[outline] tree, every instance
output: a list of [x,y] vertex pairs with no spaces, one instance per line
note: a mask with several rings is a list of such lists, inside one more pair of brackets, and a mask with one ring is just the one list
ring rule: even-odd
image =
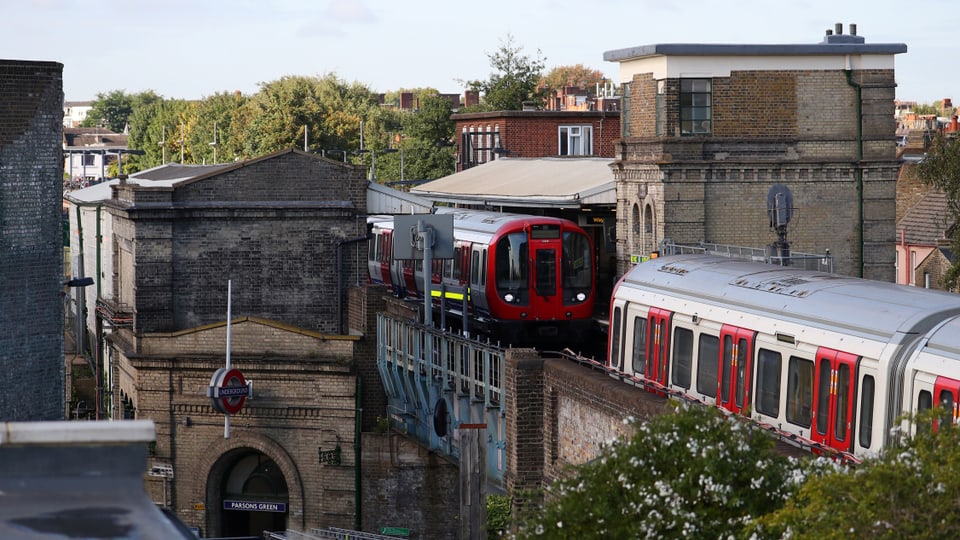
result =
[[[960,145],[955,138],[948,138],[937,134],[927,153],[917,166],[917,174],[923,182],[940,190],[946,194],[954,225],[951,241],[954,254],[960,253],[960,228],[955,225],[960,222]],[[956,261],[943,278],[945,288],[949,290],[956,290],[960,282],[960,265]]]
[[488,55],[491,67],[496,71],[486,80],[467,81],[467,86],[473,90],[481,92],[483,97],[483,109],[491,111],[506,110],[522,110],[525,102],[531,102],[539,108],[545,103],[543,90],[539,87],[545,60],[538,49],[536,59],[522,54],[523,48],[514,44],[512,35],[508,34],[497,51]]
[[576,469],[570,477],[560,480],[546,491],[546,505],[526,519],[520,529],[518,538],[726,538],[741,534],[753,518],[764,515],[783,506],[801,477],[791,474],[797,463],[774,452],[772,440],[760,429],[735,417],[727,417],[716,408],[685,404],[678,406],[675,414],[664,414],[639,427],[629,440],[606,449],[599,458]]
[[[854,468],[837,468],[809,477],[790,502],[780,509],[758,520],[757,536],[761,538],[789,538],[802,539],[841,538],[848,539],[954,538],[960,535],[960,504],[955,495],[960,489],[960,427],[953,426],[950,413],[946,423],[940,422],[941,428],[937,430],[926,428],[899,446],[888,447],[881,456],[868,460]],[[934,409],[919,417],[919,425],[930,426],[942,409]]]
[[97,99],[93,101],[91,109],[82,123],[82,127],[104,127],[116,133],[122,133],[128,126],[129,118],[136,108],[146,106],[163,99],[151,90],[135,94],[127,94],[122,90],[114,90],[106,94],[102,93],[97,94]]
[[606,79],[604,75],[601,71],[584,67],[581,63],[571,66],[557,66],[550,70],[542,79],[541,84],[547,92],[553,92],[569,86],[579,87],[585,90],[588,94],[592,95],[596,93],[596,88],[597,84],[602,84]]

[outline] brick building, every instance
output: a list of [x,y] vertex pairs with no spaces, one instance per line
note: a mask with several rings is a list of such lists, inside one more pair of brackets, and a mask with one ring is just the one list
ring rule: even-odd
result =
[[[102,284],[98,290],[95,350],[104,370],[102,416],[154,420],[157,439],[148,459],[158,475],[148,477],[148,493],[206,536],[240,536],[273,530],[335,526],[353,528],[359,518],[357,463],[361,427],[376,420],[360,416],[361,372],[357,357],[373,358],[372,347],[348,328],[370,314],[351,315],[346,308],[347,288],[364,280],[366,244],[366,184],[362,168],[289,149],[246,162],[187,170],[181,166],[162,180],[164,167],[88,189],[109,190],[101,202],[88,201],[98,235],[100,242],[88,240],[86,266],[96,272]],[[230,420],[229,438],[225,437],[224,415],[216,411],[206,393],[216,369],[224,367],[229,334],[231,366],[254,384],[254,394]],[[232,290],[228,326],[228,281]],[[79,202],[87,189],[71,194]]]
[[62,63],[36,61],[0,60],[0,259],[0,279],[4,290],[0,297],[0,369],[4,388],[0,395],[0,420],[13,421],[38,420],[59,420],[65,418],[64,399],[64,306],[63,235],[61,227],[62,168],[61,137],[63,112]]
[[683,245],[704,242],[760,247],[778,240],[771,226],[767,200],[774,185],[785,185],[792,195],[792,216],[786,237],[793,251],[834,254],[838,273],[894,281],[895,199],[897,168],[894,110],[894,55],[907,51],[905,44],[867,44],[852,24],[847,35],[839,24],[818,44],[762,45],[658,44],[604,52],[604,60],[619,62],[623,89],[623,136],[617,148],[618,222],[617,236],[620,273],[627,271],[631,257],[648,255],[666,238]]

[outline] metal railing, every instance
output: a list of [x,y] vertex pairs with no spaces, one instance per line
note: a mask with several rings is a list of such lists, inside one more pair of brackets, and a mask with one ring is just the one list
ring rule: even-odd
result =
[[701,242],[696,245],[690,245],[676,244],[666,240],[660,243],[660,255],[692,254],[696,253],[716,255],[778,265],[795,267],[799,269],[819,271],[829,273],[834,273],[834,259],[828,250],[823,254],[792,252],[786,256],[781,256],[774,253],[770,247],[760,248],[719,244]]

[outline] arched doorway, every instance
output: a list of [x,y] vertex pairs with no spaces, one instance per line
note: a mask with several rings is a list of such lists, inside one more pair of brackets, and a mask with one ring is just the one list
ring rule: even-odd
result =
[[213,527],[219,530],[218,535],[226,537],[245,536],[262,536],[263,531],[284,531],[287,527],[288,503],[288,487],[281,470],[274,460],[260,451],[250,448],[238,448],[226,453],[217,461],[208,479],[207,490],[211,508],[219,508],[219,523]]

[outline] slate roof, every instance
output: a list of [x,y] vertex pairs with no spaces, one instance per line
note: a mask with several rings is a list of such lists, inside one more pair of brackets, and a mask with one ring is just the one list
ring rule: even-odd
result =
[[937,246],[938,240],[945,238],[947,231],[953,224],[953,219],[948,204],[946,194],[938,190],[930,190],[911,208],[906,212],[897,225],[897,241],[913,245]]
[[65,127],[63,130],[63,145],[66,147],[93,147],[126,148],[128,145],[128,135],[115,133],[109,130],[102,128],[69,128]]

